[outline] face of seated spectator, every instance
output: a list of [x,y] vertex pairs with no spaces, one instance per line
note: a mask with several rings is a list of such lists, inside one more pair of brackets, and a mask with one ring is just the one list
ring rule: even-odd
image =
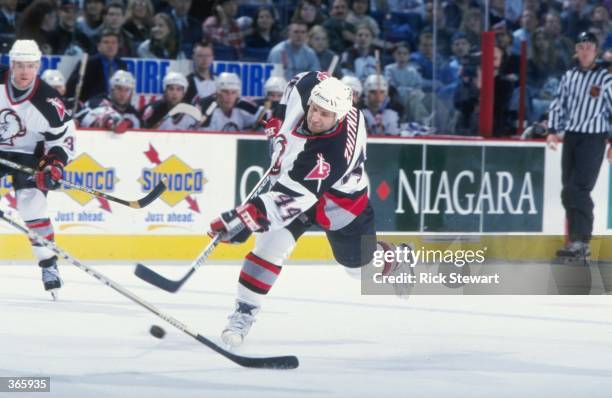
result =
[[356,47],[362,50],[369,50],[371,46],[373,38],[373,34],[367,26],[360,26],[356,32],[356,36],[355,43]]
[[597,55],[597,47],[594,43],[588,42],[581,42],[575,45],[576,54],[581,67],[586,69],[591,67],[594,63]]
[[171,6],[173,7],[177,15],[177,16],[182,17],[188,15],[188,13],[191,7],[192,1],[193,0],[174,0],[170,1]]
[[117,55],[119,47],[119,41],[117,36],[113,35],[106,35],[101,38],[98,44],[97,48],[99,53],[103,56],[109,59],[115,58]]
[[[434,3],[432,0],[428,0],[425,5],[425,18],[427,22],[433,23],[434,17],[434,8],[435,10],[435,15],[438,26],[442,26],[445,20],[445,16],[443,7],[441,2]],[[438,6],[434,6],[435,3]]]
[[330,16],[331,16],[336,19],[343,20],[345,19],[348,13],[348,4],[346,0],[334,0],[331,7]]
[[309,24],[313,23],[315,19],[317,14],[317,10],[316,8],[312,3],[308,2],[302,2],[300,6],[300,11],[299,9],[298,15],[300,19],[308,24]]
[[124,12],[122,7],[113,5],[108,8],[105,15],[104,14],[103,22],[106,27],[118,31],[124,23],[125,17]]
[[132,88],[119,85],[115,85],[115,86],[111,88],[111,99],[114,103],[120,107],[124,107],[128,105],[130,101],[132,92]]
[[234,19],[237,13],[238,9],[238,2],[235,0],[221,0],[220,3],[221,9],[226,18],[233,19]]
[[198,74],[202,75],[211,69],[210,68],[214,61],[214,57],[212,48],[208,46],[201,46],[197,45],[193,51],[193,55],[192,56],[194,64],[194,68]]
[[33,62],[27,61],[13,61],[11,64],[11,69],[12,73],[11,78],[12,82],[17,89],[22,90],[27,89],[31,85],[35,78],[37,74],[40,67],[40,61]]
[[185,94],[185,89],[183,86],[176,84],[168,84],[164,92],[164,98],[172,108],[181,102]]
[[170,28],[162,17],[157,14],[154,18],[154,24],[151,30],[151,36],[153,40],[159,41],[163,41],[170,33]]
[[48,13],[44,16],[40,27],[43,31],[47,32],[51,32],[56,29],[58,17],[57,19],[57,13],[54,11]]
[[70,32],[74,29],[77,16],[77,11],[76,4],[65,4],[67,5],[62,5],[59,9],[58,15],[59,19],[59,25]]
[[105,4],[103,0],[85,0],[84,7],[84,13],[86,18],[91,21],[100,21],[102,18],[102,14]]
[[498,47],[494,47],[494,59],[493,57],[495,73],[500,69],[502,62],[503,58],[503,54],[502,50]]
[[220,109],[226,114],[230,114],[236,103],[238,99],[239,95],[238,90],[222,89],[217,91],[217,102]]
[[395,61],[399,66],[403,66],[407,65],[409,60],[410,54],[410,52],[408,48],[404,46],[398,46],[393,53],[393,56]]
[[555,37],[561,34],[561,20],[559,15],[555,13],[548,12],[545,17],[544,28],[547,34],[552,37]]
[[419,41],[419,52],[427,58],[431,60],[432,58],[433,60],[433,38],[429,35],[422,35]]
[[461,59],[462,58],[468,55],[470,50],[471,46],[467,38],[463,37],[457,39],[453,41],[452,46],[452,52],[454,56]]
[[538,22],[535,13],[531,10],[527,9],[523,11],[521,18],[521,27],[526,30],[530,32],[536,29],[538,24]]
[[544,52],[544,53],[548,52],[549,48],[549,43],[547,38],[543,30],[538,30],[534,33],[533,40],[533,47],[535,51],[540,52]]
[[319,27],[312,27],[309,36],[309,45],[315,52],[320,53],[326,50],[329,46],[327,33],[323,28]]
[[145,19],[149,15],[153,16],[153,7],[151,3],[147,0],[130,0],[128,7],[129,11],[130,9],[131,18],[141,21]]
[[315,103],[311,103],[308,110],[307,117],[307,127],[310,132],[314,134],[319,134],[328,131],[334,127],[336,123],[336,114],[320,106]]
[[609,12],[606,6],[600,4],[600,5],[595,6],[595,7],[592,12],[591,21],[592,23],[597,25],[600,26],[605,26],[609,23],[610,15],[609,17]]
[[295,22],[290,24],[288,34],[288,39],[291,45],[298,47],[301,46],[305,43],[306,38],[307,28],[305,24]]
[[507,49],[512,45],[513,41],[513,37],[505,28],[503,29],[496,30],[495,34],[496,40],[496,45],[503,49]]
[[368,9],[368,0],[354,0],[352,4],[352,11],[358,16],[364,16],[366,13]]
[[272,28],[275,21],[269,9],[262,9],[258,10],[256,17],[256,27],[257,31],[264,32],[269,32]]
[[463,31],[466,32],[470,32],[480,34],[481,30],[481,14],[479,8],[470,8],[463,17],[465,19],[465,23]]

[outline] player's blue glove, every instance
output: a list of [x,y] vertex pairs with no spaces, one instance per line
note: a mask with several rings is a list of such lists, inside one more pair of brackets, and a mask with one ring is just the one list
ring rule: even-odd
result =
[[243,243],[248,239],[252,232],[262,232],[268,230],[269,222],[265,214],[254,205],[248,202],[246,205],[238,207],[237,208],[223,213],[211,222],[209,236],[220,234],[222,242],[236,244]]
[[47,154],[40,159],[38,166],[38,170],[35,172],[34,177],[35,182],[38,189],[45,191],[58,189],[61,185],[60,180],[62,179],[64,164],[58,157],[53,154]]

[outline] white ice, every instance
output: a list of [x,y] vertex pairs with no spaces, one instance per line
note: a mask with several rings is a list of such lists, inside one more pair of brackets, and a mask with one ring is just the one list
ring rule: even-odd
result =
[[[293,354],[299,356],[300,368],[291,371],[242,369],[73,266],[64,264],[60,269],[66,283],[57,303],[43,290],[38,266],[4,265],[0,267],[0,376],[51,376],[51,393],[0,394],[4,397],[122,398],[191,397],[291,398],[350,397],[610,397],[612,389],[612,300],[610,296],[414,296],[405,301],[389,296],[360,296],[358,283],[347,276],[341,266],[288,265],[283,270],[240,354],[262,356]],[[239,267],[226,265],[206,265],[176,294],[166,293],[135,278],[132,266],[102,265],[94,268],[216,342],[232,306]],[[189,268],[185,265],[152,267],[168,277],[177,278]],[[147,332],[153,323],[167,330],[166,338],[158,341]]]

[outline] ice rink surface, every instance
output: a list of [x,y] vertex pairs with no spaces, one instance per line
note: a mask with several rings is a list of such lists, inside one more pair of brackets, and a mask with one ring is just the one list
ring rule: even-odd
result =
[[[325,397],[610,397],[612,389],[612,298],[608,296],[413,296],[406,300],[385,296],[361,296],[358,282],[349,277],[340,266],[285,266],[240,354],[262,356],[295,354],[300,358],[300,368],[291,371],[241,369],[72,265],[60,267],[65,283],[58,302],[52,302],[48,293],[43,290],[38,267],[21,265],[0,266],[0,376],[51,376],[51,393],[0,393],[1,397],[121,398],[218,397],[314,398]],[[216,342],[232,308],[239,266],[206,265],[177,294],[169,294],[135,278],[132,266],[101,265],[94,268]],[[189,269],[185,265],[152,267],[169,278],[177,278]],[[147,332],[153,323],[162,326],[168,334],[160,341]]]

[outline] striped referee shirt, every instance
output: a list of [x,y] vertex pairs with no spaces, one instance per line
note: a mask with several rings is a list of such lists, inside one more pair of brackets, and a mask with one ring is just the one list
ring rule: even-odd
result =
[[552,132],[564,131],[593,134],[600,133],[609,133],[611,125],[610,120],[612,113],[612,76],[606,68],[598,65],[586,71],[578,67],[573,68],[565,73],[561,80],[557,94],[550,106],[549,113],[549,127]]

